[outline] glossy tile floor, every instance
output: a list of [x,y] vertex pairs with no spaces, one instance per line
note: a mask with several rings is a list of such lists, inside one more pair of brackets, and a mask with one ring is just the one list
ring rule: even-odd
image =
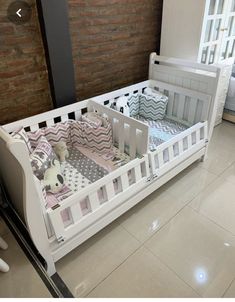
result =
[[209,149],[209,159],[203,163],[199,162],[194,164],[160,189],[144,200],[109,226],[62,259],[57,265],[58,272],[72,292],[77,297],[222,297],[235,297],[235,125],[225,122],[216,128]]
[[46,287],[31,264],[28,260],[13,236],[1,219],[0,222],[0,234],[8,244],[9,247],[7,251],[0,250],[0,257],[8,263],[10,267],[10,271],[8,273],[4,273],[0,272],[0,298],[50,298],[51,296]]

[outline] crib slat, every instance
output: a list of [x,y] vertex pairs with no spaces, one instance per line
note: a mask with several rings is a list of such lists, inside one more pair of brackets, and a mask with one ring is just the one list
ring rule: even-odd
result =
[[198,100],[195,98],[191,98],[190,103],[189,115],[188,120],[189,122],[194,123],[196,112]]
[[124,133],[124,122],[121,120],[119,120],[118,126],[119,130],[118,128],[119,135],[118,139],[119,141],[119,149],[123,154],[124,150],[124,136],[125,138]]
[[106,191],[108,200],[111,200],[115,195],[114,185],[113,182],[111,182],[107,184],[106,187]]
[[170,161],[174,158],[174,154],[173,145],[168,148],[169,154],[169,161]]
[[201,121],[206,121],[208,118],[209,107],[209,103],[207,102],[203,102],[203,106],[202,111]]
[[191,134],[187,137],[188,147],[189,148],[191,148],[192,144],[192,134]]
[[61,122],[65,122],[68,121],[68,115],[66,114],[64,115],[62,115],[61,118]]
[[62,236],[63,236],[65,230],[64,223],[62,219],[61,213],[55,213],[57,214],[53,215],[50,216],[52,221],[51,222],[53,226],[56,237],[58,238]]
[[136,157],[136,129],[133,127],[131,127],[130,130],[130,135],[129,139],[130,143],[130,154],[129,154],[132,160],[133,159]]
[[141,176],[141,170],[140,165],[139,165],[135,167],[135,174],[136,182],[140,181],[142,177]]
[[127,173],[123,174],[121,177],[122,189],[124,192],[127,188],[128,190],[129,185],[129,181]]
[[168,116],[172,116],[173,112],[174,98],[175,97],[174,92],[170,91],[169,92],[168,101],[167,110],[167,114]]
[[183,153],[183,140],[184,139],[180,140],[178,144],[179,144],[179,155]]
[[47,128],[48,127],[50,127],[54,125],[54,120],[52,119],[50,119],[46,121]]
[[196,131],[196,143],[200,142],[200,129]]
[[185,104],[186,98],[184,95],[180,94],[179,103],[177,113],[177,117],[181,120],[183,119],[184,111]]
[[159,168],[161,168],[164,164],[163,151],[161,151],[158,155]]
[[93,193],[89,195],[89,199],[91,207],[92,212],[96,210],[98,207],[99,209],[100,204],[98,196],[98,193],[96,192],[94,193]]
[[39,129],[39,125],[37,124],[30,126],[31,131],[37,131]]
[[81,110],[77,110],[76,112],[75,110],[75,119],[76,121],[80,120],[81,116],[82,115]]
[[74,205],[70,207],[71,215],[74,223],[75,223],[80,220],[83,215],[82,212],[80,204],[74,204]]

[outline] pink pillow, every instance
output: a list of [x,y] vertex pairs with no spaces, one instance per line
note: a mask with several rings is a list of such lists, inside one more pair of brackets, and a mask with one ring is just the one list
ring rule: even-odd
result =
[[13,138],[23,140],[26,145],[28,149],[28,150],[30,154],[33,150],[30,142],[26,132],[24,129],[25,128],[22,128],[18,131],[14,132],[11,134]]
[[39,142],[36,148],[32,153],[30,156],[31,163],[34,174],[36,175],[39,180],[41,180],[44,178],[44,174],[47,169],[51,166],[51,162],[55,159],[57,159],[58,160],[56,155],[53,150],[52,146],[49,143],[45,137],[42,137]]

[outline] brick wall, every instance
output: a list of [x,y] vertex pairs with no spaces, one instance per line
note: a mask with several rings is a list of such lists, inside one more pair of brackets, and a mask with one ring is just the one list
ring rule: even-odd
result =
[[73,54],[75,69],[77,95],[82,99],[92,96],[147,79],[148,73],[148,64],[149,54],[159,49],[162,8],[162,0],[68,0],[69,8],[70,28],[72,40]]
[[33,7],[33,14],[29,23],[17,26],[9,22],[6,16],[7,7],[13,0],[0,0],[0,125],[49,110],[52,106],[46,66],[43,47],[37,16],[36,1],[28,1]]

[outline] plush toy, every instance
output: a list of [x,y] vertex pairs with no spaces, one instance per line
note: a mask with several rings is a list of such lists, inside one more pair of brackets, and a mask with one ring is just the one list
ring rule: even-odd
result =
[[129,117],[130,115],[130,110],[129,106],[130,107],[128,98],[125,96],[121,96],[123,97],[119,97],[116,101],[111,104],[110,108],[111,108],[120,112],[124,114],[124,115]]
[[65,142],[61,142],[57,143],[54,147],[54,150],[60,161],[60,162],[64,162],[66,159],[67,158],[69,157],[69,153]]
[[61,168],[60,163],[58,160],[54,159],[51,163],[51,167],[46,170],[45,172],[43,181],[42,181],[46,191],[51,193],[55,194],[61,191],[64,185],[64,178],[61,173]]

